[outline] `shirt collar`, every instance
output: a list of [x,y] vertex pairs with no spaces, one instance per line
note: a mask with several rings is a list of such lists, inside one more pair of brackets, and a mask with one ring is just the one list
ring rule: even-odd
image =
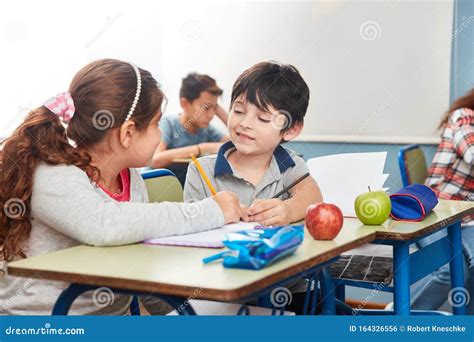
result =
[[[225,155],[228,150],[235,147],[232,141],[228,141],[221,146],[217,154],[216,162],[215,166],[214,175],[217,176],[228,174],[232,174],[233,171]],[[287,150],[280,145],[278,145],[273,154],[279,168],[280,173],[284,173],[288,169],[295,166],[295,162]]]

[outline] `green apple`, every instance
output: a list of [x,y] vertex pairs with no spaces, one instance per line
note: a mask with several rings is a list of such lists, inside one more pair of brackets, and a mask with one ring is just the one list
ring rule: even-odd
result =
[[388,218],[390,214],[391,210],[391,203],[390,198],[386,192],[382,191],[370,191],[369,187],[369,192],[360,195],[356,198],[355,203],[355,211],[357,216],[361,222],[367,225],[379,225],[384,223]]

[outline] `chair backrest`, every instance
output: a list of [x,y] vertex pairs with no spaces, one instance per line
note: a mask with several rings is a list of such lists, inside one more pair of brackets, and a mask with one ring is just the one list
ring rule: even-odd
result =
[[145,182],[147,189],[149,200],[149,202],[161,202],[165,201],[174,202],[183,202],[183,190],[182,186],[177,178],[174,173],[169,170],[165,169],[155,169],[142,172],[141,174]]
[[408,145],[401,148],[399,152],[399,164],[403,185],[406,186],[412,184],[423,184],[428,176],[426,162],[423,150],[417,145]]

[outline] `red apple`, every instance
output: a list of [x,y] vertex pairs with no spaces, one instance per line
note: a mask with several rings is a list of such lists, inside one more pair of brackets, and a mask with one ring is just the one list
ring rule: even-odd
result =
[[343,223],[343,215],[341,210],[334,204],[322,203],[317,203],[319,204],[310,205],[307,210],[305,220],[305,225],[309,232],[315,240],[331,240],[335,238],[341,230]]

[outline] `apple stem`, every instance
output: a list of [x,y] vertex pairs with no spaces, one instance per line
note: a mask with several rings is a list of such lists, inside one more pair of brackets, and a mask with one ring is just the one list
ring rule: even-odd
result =
[[369,185],[368,188],[369,192],[371,192],[371,189]]

